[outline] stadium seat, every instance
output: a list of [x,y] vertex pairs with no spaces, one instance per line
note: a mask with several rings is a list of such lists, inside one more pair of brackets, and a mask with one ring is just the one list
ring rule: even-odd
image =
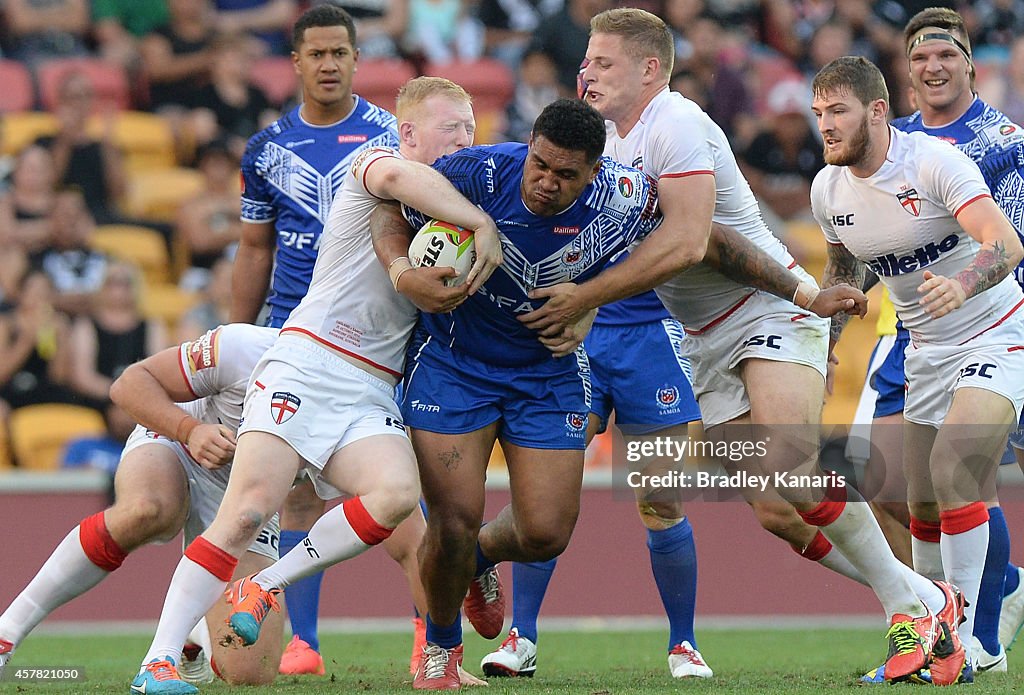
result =
[[95,249],[115,258],[129,262],[140,268],[148,283],[168,282],[170,271],[170,259],[166,244],[162,235],[154,230],[146,227],[126,224],[109,224],[98,226],[92,236],[91,246]]
[[51,135],[57,132],[59,125],[55,116],[51,113],[27,111],[6,113],[2,117],[2,151],[4,155],[14,156],[40,136]]
[[161,320],[173,334],[181,318],[200,301],[201,297],[198,293],[183,291],[176,285],[168,283],[147,283],[143,290],[141,306],[142,315],[149,319]]
[[[158,169],[174,167],[176,163],[174,132],[167,120],[155,114],[137,111],[122,111],[117,114],[114,123],[114,140],[124,157],[126,167],[130,173],[152,169]],[[95,117],[90,121],[89,132],[96,137],[101,136],[106,126],[101,117]]]
[[0,92],[0,112],[27,111],[33,109],[35,102],[35,91],[31,74],[23,64],[14,60],[0,59],[0,84],[3,88]]
[[96,411],[82,406],[58,404],[41,404],[22,407],[12,411],[9,422],[12,447],[16,461],[22,469],[55,470],[59,468],[64,449],[70,441],[83,436],[102,436],[107,430],[102,416]]
[[130,180],[127,194],[123,203],[123,209],[130,216],[162,222],[173,222],[176,216],[178,207],[185,201],[198,194],[205,185],[204,177],[197,170],[181,167],[173,167],[153,170],[135,172]]
[[425,75],[444,77],[453,80],[465,88],[472,96],[475,111],[479,114],[494,111],[504,111],[513,98],[515,86],[515,77],[507,66],[500,61],[488,58],[482,58],[471,62],[457,61],[445,64],[428,64],[425,69]]
[[[252,83],[262,91],[271,104],[279,106],[297,95],[299,87],[299,79],[291,58],[279,56],[268,56],[255,61],[252,66],[249,78]],[[359,62],[360,67],[364,64]]]
[[9,436],[6,422],[0,420],[0,473],[7,471],[13,467],[13,462],[11,454]]
[[374,104],[393,112],[395,108],[395,99],[399,88],[409,80],[416,76],[413,68],[408,62],[395,59],[378,59],[358,62],[353,85],[353,91],[360,96]]
[[37,75],[41,107],[47,111],[53,112],[59,100],[59,88],[66,75],[73,72],[81,72],[85,74],[95,90],[94,112],[103,113],[110,109],[121,110],[130,109],[131,103],[129,82],[123,68],[110,62],[96,58],[70,58],[50,60],[44,63],[38,68]]

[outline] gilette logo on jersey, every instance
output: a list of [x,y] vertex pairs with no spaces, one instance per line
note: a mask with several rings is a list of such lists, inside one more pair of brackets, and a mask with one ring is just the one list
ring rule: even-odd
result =
[[915,249],[909,254],[899,257],[894,254],[887,254],[866,262],[867,266],[878,275],[890,277],[915,271],[930,265],[939,259],[941,254],[951,252],[959,244],[959,235],[951,234],[938,243],[931,242],[924,246]]

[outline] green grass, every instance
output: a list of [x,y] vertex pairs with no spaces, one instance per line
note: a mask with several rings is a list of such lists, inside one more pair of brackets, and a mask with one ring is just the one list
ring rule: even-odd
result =
[[[856,676],[879,662],[884,652],[883,632],[866,630],[786,630],[702,630],[700,647],[717,674],[713,681],[673,681],[668,674],[664,653],[664,635],[656,632],[547,632],[542,636],[538,676],[533,679],[491,679],[488,695],[526,695],[547,693],[597,695],[680,693],[746,693],[790,695],[825,692],[841,689],[857,693]],[[348,693],[411,693],[411,678],[405,673],[411,644],[411,634],[326,634],[321,645],[328,661],[326,677],[279,677],[273,686],[236,689],[219,682],[201,688],[201,693],[239,693],[250,695],[297,693],[312,695]],[[128,685],[147,646],[149,636],[73,637],[41,636],[27,638],[8,668],[71,666],[85,667],[87,679],[79,683],[0,683],[0,693],[128,693]],[[1024,692],[1024,647],[1010,653],[1010,674],[985,674],[968,690],[973,695]],[[492,646],[473,636],[467,639],[466,667],[479,675],[478,661]],[[904,693],[923,686],[899,685],[896,692]]]

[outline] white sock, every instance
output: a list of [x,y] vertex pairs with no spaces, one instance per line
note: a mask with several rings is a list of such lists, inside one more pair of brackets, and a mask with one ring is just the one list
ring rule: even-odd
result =
[[81,545],[79,529],[77,525],[60,543],[24,590],[17,596],[9,607],[0,617],[0,637],[17,646],[32,629],[54,610],[94,587],[111,573],[96,566],[86,555]]
[[172,658],[176,663],[180,663],[182,648],[190,632],[205,615],[226,590],[227,582],[219,579],[187,556],[183,556],[175,571],[168,589],[157,630],[150,648],[143,661],[143,666],[154,659]]
[[185,642],[195,644],[202,648],[208,659],[212,657],[212,641],[205,616],[199,620],[199,621],[189,634]]
[[967,531],[951,535],[943,532],[939,543],[946,580],[958,587],[961,591],[968,605],[965,611],[965,622],[958,628],[962,641],[968,643],[973,634],[974,620],[983,571],[988,549],[989,527],[987,521]]
[[888,620],[897,612],[919,618],[926,609],[915,593],[904,572],[905,566],[897,560],[891,551],[867,503],[860,501],[847,501],[836,521],[819,528],[833,545],[868,582],[881,602]]
[[344,510],[344,505],[338,505],[323,515],[312,527],[303,541],[272,565],[255,575],[254,580],[263,589],[283,589],[306,576],[323,570],[342,561],[358,555],[372,547],[362,541],[353,529]]
[[852,580],[866,586],[870,586],[864,576],[834,547],[818,562],[823,566]]
[[919,574],[933,580],[945,580],[942,555],[939,542],[931,542],[911,536],[914,570]]

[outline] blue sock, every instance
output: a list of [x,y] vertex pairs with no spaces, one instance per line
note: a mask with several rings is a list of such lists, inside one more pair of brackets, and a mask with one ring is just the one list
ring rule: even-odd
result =
[[512,626],[518,629],[518,634],[536,644],[538,640],[537,619],[548,585],[557,562],[557,557],[544,562],[513,563],[513,607]]
[[670,629],[669,650],[683,641],[689,641],[693,648],[697,647],[694,632],[694,620],[697,579],[697,561],[692,528],[685,517],[681,522],[668,529],[657,531],[647,530],[652,570],[669,622]]
[[[302,579],[285,588],[284,593],[292,632],[310,645],[312,649],[319,652],[319,643],[317,629],[320,594],[323,572],[319,572]],[[308,536],[306,531],[282,530],[280,534],[280,556],[284,555],[302,542]]]
[[478,540],[476,547],[476,568],[474,573],[474,577],[478,577],[488,570],[496,565],[496,563],[487,558],[484,554]]
[[1009,562],[1006,567],[1003,594],[1004,597],[1017,590],[1020,584],[1020,577],[1018,567]]
[[452,649],[463,642],[461,613],[457,615],[455,621],[449,626],[439,626],[434,623],[428,613],[425,619],[426,629],[426,638],[427,642],[435,644],[446,649]]
[[974,634],[989,654],[998,654],[1000,647],[998,639],[998,626],[1007,564],[1009,560],[1010,538],[1004,515],[1000,507],[996,506],[989,509],[989,541],[975,613]]

